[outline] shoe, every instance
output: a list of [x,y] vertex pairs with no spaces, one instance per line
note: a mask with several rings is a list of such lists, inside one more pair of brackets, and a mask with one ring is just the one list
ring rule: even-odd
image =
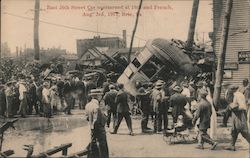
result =
[[219,143],[215,142],[212,147],[211,150],[215,150],[215,149],[218,144]]
[[195,148],[198,149],[202,149],[203,151],[204,147],[203,145],[199,145]]
[[132,132],[130,132],[129,135],[134,136],[134,133]]
[[151,130],[152,129],[148,127],[144,128],[147,130]]
[[235,151],[236,151],[236,150],[235,146],[230,146],[226,148],[226,150]]

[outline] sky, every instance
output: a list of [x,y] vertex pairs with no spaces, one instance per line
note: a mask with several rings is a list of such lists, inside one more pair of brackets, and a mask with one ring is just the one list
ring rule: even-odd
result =
[[[92,37],[100,34],[100,37],[122,37],[122,30],[127,30],[127,46],[129,46],[132,32],[135,23],[137,8],[139,4],[139,0],[54,0],[40,0],[40,25],[39,29],[40,47],[45,48],[60,47],[67,50],[70,53],[76,53],[76,39],[94,38]],[[187,37],[192,8],[193,0],[144,0],[142,6],[141,14],[136,31],[136,37],[133,44],[136,47],[145,45],[147,40],[157,38],[162,38],[169,39],[174,38],[186,41]],[[2,0],[1,13],[1,42],[8,42],[12,52],[15,52],[16,46],[24,48],[33,48],[33,34],[34,0]],[[212,0],[200,0],[196,29],[197,34],[194,38],[202,41],[204,32],[204,40],[209,41],[208,32],[212,32]],[[103,34],[103,32],[110,33],[116,35]],[[119,16],[113,16],[114,14]]]

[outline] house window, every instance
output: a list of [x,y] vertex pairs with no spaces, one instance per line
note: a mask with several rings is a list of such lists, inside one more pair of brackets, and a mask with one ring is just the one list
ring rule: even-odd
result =
[[90,57],[90,54],[87,54],[86,57],[87,60],[90,59],[91,55]]

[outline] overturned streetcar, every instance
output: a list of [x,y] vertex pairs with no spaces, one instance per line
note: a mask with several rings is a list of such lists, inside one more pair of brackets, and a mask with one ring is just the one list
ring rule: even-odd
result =
[[202,72],[202,70],[192,58],[188,54],[184,52],[184,50],[176,46],[173,41],[170,41],[163,39],[158,38],[153,40],[148,41],[144,47],[136,56],[132,61],[126,68],[123,73],[118,79],[117,82],[123,84],[126,91],[133,95],[136,95],[136,82],[149,82],[149,81],[153,82],[159,79],[164,79],[170,85],[175,81],[183,79],[186,77],[191,77],[196,75]]

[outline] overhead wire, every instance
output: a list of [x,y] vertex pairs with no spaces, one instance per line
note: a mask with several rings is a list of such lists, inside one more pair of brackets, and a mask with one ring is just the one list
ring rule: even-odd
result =
[[[109,35],[122,36],[122,34],[118,34],[114,33],[103,32],[91,30],[79,28],[71,26],[60,24],[50,22],[42,20],[39,20],[39,22],[44,23],[46,24],[55,26],[69,29],[81,31],[86,32],[88,32],[102,34]],[[10,16],[17,17],[23,19],[30,20],[34,21],[34,18],[18,15],[12,13],[6,12],[4,12],[2,13]],[[135,38],[145,41],[147,41],[147,40],[142,38],[138,36],[135,36]],[[133,35],[129,35],[129,34],[126,36],[131,36]]]

